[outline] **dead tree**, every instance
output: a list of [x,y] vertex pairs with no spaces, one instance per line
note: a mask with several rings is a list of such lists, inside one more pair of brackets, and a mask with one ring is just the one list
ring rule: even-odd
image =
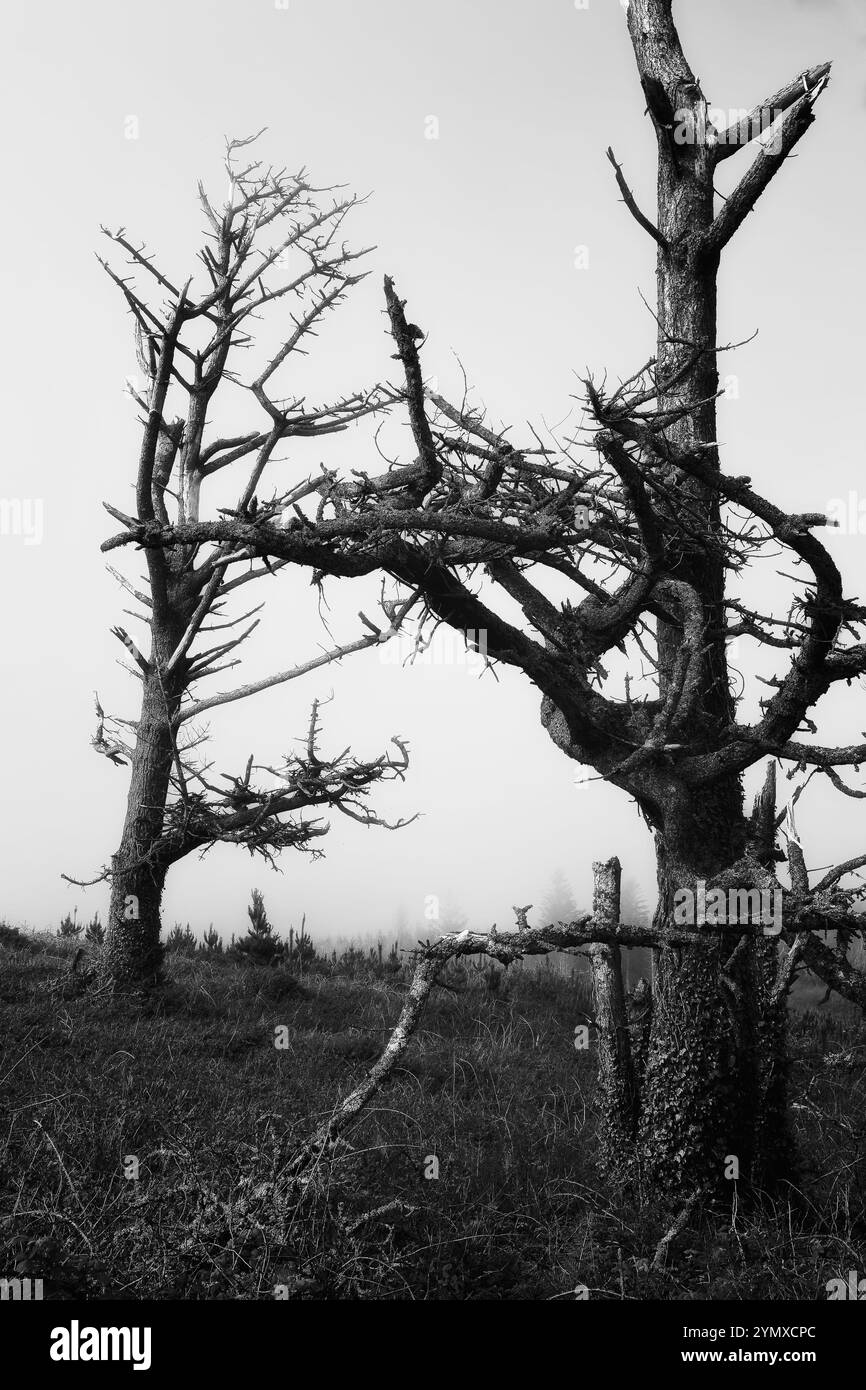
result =
[[[866,761],[866,745],[820,746],[798,736],[816,730],[808,714],[825,693],[866,673],[866,648],[857,629],[866,611],[844,595],[840,571],[812,530],[829,522],[822,514],[789,514],[756,492],[748,478],[722,472],[716,434],[717,367],[716,282],[721,253],[807,130],[830,73],[826,63],[796,77],[730,131],[714,130],[703,91],[683,55],[669,0],[631,0],[627,19],[648,114],[658,144],[658,208],[654,222],[640,211],[611,153],[622,200],[657,246],[657,344],[651,360],[615,389],[586,380],[587,425],[564,439],[534,437],[522,448],[465,399],[455,405],[424,386],[417,339],[390,279],[384,283],[391,332],[403,370],[414,457],[378,475],[322,483],[318,516],[260,534],[242,520],[169,528],[152,521],[131,538],[156,549],[205,540],[243,545],[254,535],[272,557],[339,576],[380,568],[423,597],[423,619],[484,635],[487,657],[523,671],[541,693],[541,723],[563,753],[632,797],[655,838],[659,900],[651,928],[618,923],[612,885],[591,920],[529,929],[525,917],[511,939],[465,935],[422,951],[402,1033],[412,1025],[432,972],[451,955],[483,951],[505,961],[525,952],[593,944],[608,1155],[651,1187],[698,1191],[721,1180],[728,1155],[737,1156],[742,1179],[766,1182],[789,1171],[785,1097],[785,999],[798,972],[808,968],[847,999],[866,1005],[866,980],[848,960],[861,890],[841,886],[866,860],[859,855],[814,879],[793,832],[779,840],[787,809],[776,805],[775,767],[826,777],[844,794],[862,797],[836,770]],[[784,929],[775,938],[752,920],[677,922],[677,900],[703,886],[723,894],[782,893]],[[646,945],[655,949],[654,989],[640,1048],[623,1047],[624,999],[615,946]],[[725,645],[738,636],[783,662],[755,724],[741,722]],[[787,614],[764,613],[730,593],[730,578],[772,561],[782,546],[799,566]],[[730,197],[716,199],[713,180],[723,159],[750,159],[745,146],[764,127],[766,137]],[[763,792],[747,814],[742,776],[770,758]],[[524,621],[507,620],[496,608],[499,595],[517,605]]]
[[[292,175],[244,162],[246,140],[227,145],[228,201],[217,210],[199,185],[207,238],[199,254],[207,282],[198,290],[171,280],[122,230],[104,233],[139,276],[168,297],[163,310],[154,309],[133,281],[102,262],[131,311],[145,386],[130,388],[142,412],[142,438],[131,514],[105,503],[107,511],[133,535],[141,525],[197,524],[204,492],[242,470],[233,507],[219,509],[255,528],[265,526],[320,488],[323,475],[297,478],[298,441],[320,439],[386,407],[394,393],[379,386],[315,406],[300,396],[278,396],[275,388],[322,322],[359,280],[358,257],[337,237],[356,199],[313,187],[304,172]],[[111,899],[103,962],[115,985],[142,984],[160,971],[160,903],[168,867],[189,853],[225,841],[269,857],[288,847],[313,853],[328,825],[302,816],[306,808],[334,808],[367,824],[380,823],[362,800],[375,783],[404,773],[407,747],[395,738],[396,754],[362,761],[345,752],[327,759],[319,748],[319,703],[315,704],[303,752],[286,754],[276,765],[257,763],[252,753],[241,775],[217,774],[199,752],[206,738],[200,722],[209,711],[282,684],[386,640],[399,628],[409,604],[381,598],[386,619],[378,625],[362,615],[361,635],[274,674],[220,693],[206,694],[201,684],[238,665],[237,651],[256,629],[262,604],[236,611],[250,584],[263,580],[268,592],[284,562],[269,562],[252,536],[247,542],[146,550],[147,574],[140,586],[112,571],[137,605],[131,616],[144,622],[150,641],[144,651],[122,626],[112,629],[132,659],[130,669],[143,685],[138,719],[107,721],[97,695],[96,751],[130,768],[128,805],[119,848],[101,877],[110,879]],[[267,309],[288,326],[277,349],[244,382],[234,364],[241,349],[254,347],[246,327]],[[210,425],[215,413],[245,384],[265,425],[226,437]],[[295,481],[264,499],[265,474],[278,472],[277,450],[288,445]]]

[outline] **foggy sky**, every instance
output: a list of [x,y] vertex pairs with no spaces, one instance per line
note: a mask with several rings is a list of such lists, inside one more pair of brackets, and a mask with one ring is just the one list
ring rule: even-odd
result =
[[[8,12],[3,120],[7,136],[2,294],[6,440],[0,497],[41,506],[42,538],[0,534],[4,602],[1,916],[12,922],[54,926],[64,911],[105,912],[107,889],[72,889],[59,875],[95,876],[118,845],[128,774],[92,751],[94,690],[108,711],[135,718],[139,689],[121,668],[112,624],[134,628],[98,544],[117,529],[100,502],[126,508],[134,481],[140,430],[123,382],[137,371],[129,316],[95,259],[101,221],[145,242],[174,281],[187,278],[202,238],[196,179],[223,196],[222,138],[266,128],[261,157],[373,195],[345,227],[354,246],[375,244],[368,278],[324,328],[305,371],[312,397],[347,393],[393,373],[380,289],[386,271],[428,335],[421,361],[446,396],[463,390],[457,356],[493,419],[511,423],[515,442],[568,416],[585,370],[627,376],[654,352],[654,324],[639,294],[653,302],[655,247],[624,210],[603,152],[611,143],[642,208],[654,214],[655,149],[619,0],[523,2],[495,0],[291,0],[284,10],[268,0],[48,3]],[[324,749],[375,755],[395,733],[409,739],[413,761],[405,783],[373,792],[373,805],[388,817],[422,813],[411,827],[393,834],[334,816],[322,863],[284,854],[279,875],[230,846],[185,861],[169,874],[163,919],[241,931],[251,887],[259,885],[277,927],[306,918],[312,933],[389,932],[400,917],[419,923],[431,895],[480,926],[512,923],[511,904],[539,903],[558,868],[582,903],[590,897],[592,860],[613,855],[652,894],[652,840],[628,797],[562,757],[539,725],[539,695],[517,671],[481,674],[444,632],[435,660],[406,669],[374,651],[212,715],[216,766],[238,772],[251,751],[268,763],[298,746],[313,697],[334,697],[324,712]],[[833,80],[816,108],[817,121],[727,251],[720,280],[720,342],[758,339],[719,361],[731,395],[719,407],[723,464],[782,506],[808,512],[864,492],[862,425],[864,30],[857,6],[791,0],[691,0],[676,7],[684,47],[714,106],[748,107],[804,68],[834,58]],[[257,583],[255,601],[269,600],[242,676],[247,680],[307,659],[326,642],[307,573]],[[797,811],[810,868],[863,851],[866,808],[814,780]],[[303,477],[323,461],[376,470],[371,430],[362,423],[337,442],[296,440],[279,479]],[[862,687],[834,692],[819,708],[817,742],[859,741],[866,724]],[[358,608],[374,613],[378,582],[327,583],[330,628],[341,641],[359,635]],[[866,515],[854,533],[819,531],[843,569],[847,596],[866,596]],[[747,593],[785,613],[789,588],[765,569]],[[742,718],[754,718],[761,693],[748,649]],[[744,151],[721,166],[717,187],[727,192],[752,156]],[[772,652],[758,668],[767,676],[784,668]],[[119,563],[134,577],[142,564],[131,552]]]

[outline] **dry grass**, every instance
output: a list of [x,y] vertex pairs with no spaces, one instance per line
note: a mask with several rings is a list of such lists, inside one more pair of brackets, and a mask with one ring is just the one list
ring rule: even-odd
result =
[[[826,1280],[866,1266],[866,1165],[863,1154],[866,1029],[848,1016],[815,1011],[796,1016],[793,1078],[801,1160],[796,1186],[775,1202],[708,1213],[676,1244],[664,1274],[648,1268],[670,1213],[604,1192],[594,1173],[593,1060],[572,1047],[573,1028],[587,1005],[580,982],[516,972],[492,991],[479,974],[453,978],[456,992],[438,988],[405,1065],[356,1123],[347,1146],[300,1198],[280,1183],[281,1168],[291,1152],[375,1058],[400,1008],[404,978],[294,976],[218,958],[171,956],[167,984],[157,999],[135,1003],[84,992],[67,974],[71,946],[52,937],[16,939],[0,932],[0,1006],[5,1047],[0,1069],[5,1105],[0,1171],[9,1213],[0,1223],[0,1274],[43,1277],[48,1297],[270,1298],[278,1285],[293,1298],[571,1299],[577,1284],[604,1298],[823,1298]],[[439,1159],[439,1179],[424,1178],[428,1156]],[[138,1159],[138,1179],[123,1176],[128,1155]],[[288,1047],[274,1047],[276,1026],[285,1025]]]

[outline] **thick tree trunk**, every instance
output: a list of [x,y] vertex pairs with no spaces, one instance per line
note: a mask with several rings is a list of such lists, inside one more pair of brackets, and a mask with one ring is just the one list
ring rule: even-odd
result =
[[[787,1113],[788,1036],[785,1002],[767,1013],[769,964],[776,959],[771,942],[750,939],[740,961],[726,971],[725,955],[735,949],[736,937],[723,950],[706,952],[665,950],[658,953],[647,1066],[638,1079],[641,1100],[637,1141],[638,1172],[651,1186],[673,1191],[720,1186],[733,1175],[749,1186],[769,1187],[789,1174],[793,1151]],[[663,926],[660,913],[655,925]]]
[[[761,924],[749,923],[739,932],[723,932],[708,949],[668,947],[657,952],[653,994],[631,1018],[624,1002],[620,972],[613,968],[614,951],[603,944],[593,948],[599,1052],[600,1158],[606,1173],[619,1177],[628,1169],[646,1186],[673,1193],[720,1187],[734,1175],[746,1184],[767,1185],[785,1172],[791,1156],[786,1117],[786,1015],[784,1000],[770,1008],[771,987],[776,975],[776,938],[763,936]],[[697,897],[699,881],[707,882],[741,858],[747,837],[740,784],[735,779],[710,799],[681,800],[669,808],[657,838],[659,900],[654,925],[664,938],[673,927],[675,894],[687,888]],[[616,884],[606,882],[619,861],[596,866],[596,915],[606,916]]]
[[[160,905],[168,864],[161,862],[156,849],[163,831],[173,758],[166,698],[155,672],[145,673],[141,711],[132,763],[126,816],[120,845],[112,860],[112,888],[102,967],[116,988],[146,987],[158,980],[162,958]],[[176,699],[169,698],[169,711],[176,709]]]
[[[654,1186],[688,1189],[722,1175],[724,1155],[731,1154],[738,1130],[736,1029],[719,982],[729,949],[724,942],[711,949],[662,949],[657,953],[651,1027],[638,1130],[638,1160],[642,1176]],[[736,784],[728,789],[727,804],[682,798],[681,805],[671,806],[656,836],[659,899],[653,926],[664,936],[673,925],[674,895],[683,888],[695,891],[698,880],[708,880],[739,858],[745,836],[740,789]]]

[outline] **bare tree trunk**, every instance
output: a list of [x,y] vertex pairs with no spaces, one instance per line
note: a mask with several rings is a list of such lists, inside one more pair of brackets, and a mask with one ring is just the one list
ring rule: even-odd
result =
[[[676,1190],[718,1185],[733,1169],[747,1183],[769,1185],[784,1174],[792,1153],[786,1115],[787,1041],[786,995],[772,999],[779,968],[775,938],[762,936],[759,924],[745,923],[743,935],[730,934],[712,949],[669,949],[658,952],[653,992],[649,1052],[642,1088],[638,1133],[638,1156],[642,1176],[655,1186]],[[698,803],[680,823],[668,822],[658,838],[659,901],[654,925],[663,935],[672,928],[673,894],[724,872],[740,858],[747,838],[738,782],[727,787],[729,805]]]
[[[168,865],[158,858],[172,768],[173,756],[166,700],[154,670],[145,676],[140,717],[132,759],[127,809],[120,845],[112,860],[111,896],[102,966],[117,988],[138,987],[153,983],[159,976],[162,957],[160,906]],[[178,703],[175,698],[168,707],[173,713]]]
[[[742,983],[734,996],[721,986],[730,946],[724,942],[708,949],[672,948],[657,952],[649,1046],[638,1131],[638,1157],[643,1178],[661,1188],[689,1189],[721,1180],[727,1155],[735,1154],[747,1164],[757,1118],[753,1100],[742,1095],[744,1016],[748,1006]],[[659,900],[653,925],[664,937],[673,925],[674,894],[683,888],[694,891],[698,880],[707,881],[737,860],[746,837],[739,785],[729,787],[727,806],[718,802],[684,804],[668,815],[656,837]]]
[[[107,510],[126,527],[198,523],[203,484],[234,463],[243,469],[236,506],[219,510],[239,520],[275,519],[318,487],[310,478],[260,506],[258,491],[280,440],[329,435],[391,404],[391,387],[377,386],[304,411],[298,401],[285,411],[286,392],[278,382],[292,351],[306,352],[305,338],[362,277],[347,268],[363,254],[330,243],[356,198],[340,194],[327,209],[316,206],[305,177],[279,173],[248,156],[249,139],[227,143],[228,198],[217,211],[200,185],[208,241],[200,254],[212,284],[200,294],[191,290],[193,276],[178,290],[124,234],[101,229],[149,287],[170,292],[169,307],[156,310],[131,276],[103,263],[134,318],[138,360],[147,384],[131,391],[144,416],[135,487],[135,518],[106,503]],[[203,547],[197,542],[171,553],[146,545],[147,593],[120,574],[116,576],[143,611],[133,612],[149,626],[152,652],[146,658],[123,628],[112,629],[135,661],[144,693],[131,747],[127,720],[107,719],[97,697],[97,730],[92,745],[116,764],[132,766],[127,808],[120,845],[111,863],[111,899],[102,969],[116,987],[144,986],[158,978],[161,964],[160,903],[168,867],[184,855],[222,840],[268,856],[289,848],[304,848],[328,828],[302,818],[304,807],[335,805],[366,825],[388,825],[362,804],[369,786],[402,774],[409,761],[404,743],[394,738],[399,754],[361,763],[346,751],[330,762],[318,755],[318,701],[314,701],[305,750],[276,769],[249,758],[242,776],[212,775],[193,753],[205,736],[186,732],[204,711],[248,698],[395,636],[415,600],[381,600],[385,631],[362,614],[363,635],[284,671],[195,699],[201,682],[240,664],[234,654],[257,628],[259,606],[235,613],[234,592],[274,573],[267,560],[258,565],[258,544]],[[233,348],[250,345],[245,322],[276,301],[293,329],[248,387],[262,412],[262,430],[222,439],[209,412],[217,392],[240,379],[227,365]],[[287,314],[287,294],[295,298],[296,312]],[[212,645],[200,647],[208,633],[219,633]],[[250,569],[229,568],[241,556]]]
[[[593,971],[599,1072],[600,1160],[604,1169],[610,1173],[620,1172],[624,1160],[630,1155],[634,1137],[635,1116],[635,1091],[623,986],[620,947],[598,942],[589,951]],[[621,865],[616,857],[594,864],[594,887],[593,914],[596,920],[615,926],[619,923]]]
[[[714,219],[712,148],[704,138],[677,140],[677,130],[698,133],[707,129],[707,103],[680,47],[669,4],[640,0],[629,9],[629,25],[641,79],[658,136],[658,291],[657,380],[673,383],[658,399],[661,409],[687,411],[668,425],[667,437],[717,470],[717,252],[707,249],[705,237]],[[756,969],[739,965],[732,989],[723,979],[728,942],[713,951],[660,952],[657,963],[650,1048],[640,1132],[640,1155],[646,1175],[663,1186],[701,1185],[721,1178],[727,1155],[737,1155],[743,1171],[751,1169],[759,1104],[755,1057],[758,984]],[[671,568],[700,598],[707,638],[700,681],[701,695],[692,735],[696,743],[714,747],[735,715],[728,674],[724,636],[725,569],[719,553],[703,542],[719,530],[719,494],[705,484],[669,470],[681,515],[697,525],[699,539],[682,534]],[[659,898],[655,926],[664,933],[670,923],[673,894],[727,869],[743,855],[746,833],[739,778],[700,795],[682,789],[682,803],[661,807],[656,836]],[[658,620],[659,694],[664,697],[674,677],[684,631]]]

